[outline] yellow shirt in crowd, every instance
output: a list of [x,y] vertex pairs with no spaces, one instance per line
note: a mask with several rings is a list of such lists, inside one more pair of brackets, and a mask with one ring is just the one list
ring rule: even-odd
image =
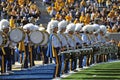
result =
[[79,23],[79,20],[75,19],[74,22],[74,24]]
[[68,4],[70,4],[74,3],[74,0],[67,0]]
[[103,0],[97,0],[99,4],[100,3],[103,3],[105,1]]
[[113,18],[111,17],[115,17],[115,13],[114,10],[111,10],[108,15],[108,17]]
[[86,4],[85,0],[82,0],[80,3],[81,6],[86,6]]
[[24,5],[25,1],[26,0],[18,0],[18,4],[21,6]]
[[68,15],[65,17],[66,21],[68,21],[68,22],[72,20],[72,16]]
[[84,21],[85,26],[86,25],[90,23],[90,18],[89,14],[86,14]]
[[98,12],[97,14],[96,12],[93,17],[93,20],[99,16]]
[[39,7],[38,9],[37,5],[33,4],[30,6],[30,10],[31,9],[39,11]]
[[15,1],[13,0],[6,0],[10,3],[13,3]]
[[80,16],[80,19],[79,19],[81,23],[84,23],[85,17],[86,16]]
[[58,12],[55,16],[58,20],[61,16]]
[[109,32],[112,32],[112,29],[111,28],[107,28],[108,33]]
[[55,4],[54,9],[55,7],[56,11],[60,11],[65,5],[65,3],[63,1],[59,2],[61,1],[57,1],[53,4]]
[[112,32],[117,32],[117,31],[116,27],[115,29],[112,29]]
[[62,9],[61,8],[60,6],[57,6],[53,8],[58,12]]
[[48,8],[47,6],[47,11],[49,14],[52,10],[52,7],[50,6]]
[[10,19],[9,23],[10,21],[10,27],[13,28],[15,27],[15,20],[14,19]]

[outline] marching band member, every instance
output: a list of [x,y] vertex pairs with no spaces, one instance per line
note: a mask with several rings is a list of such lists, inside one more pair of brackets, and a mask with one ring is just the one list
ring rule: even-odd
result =
[[[92,28],[88,25],[87,25],[82,28],[83,32],[81,39],[82,39],[83,43],[83,47],[87,47],[91,45],[89,34],[92,30]],[[89,66],[89,63],[90,55],[85,55],[84,58],[83,58],[86,65],[87,66]],[[87,57],[85,57],[85,56],[86,56]],[[86,58],[86,61],[85,59]]]
[[[15,47],[14,46],[10,40],[8,39],[7,38],[7,42],[5,46],[1,48],[2,50],[2,63],[1,67],[2,65],[1,72],[2,73],[4,73],[9,72],[7,73],[11,72],[12,68],[12,58],[11,49]],[[6,34],[6,36],[10,35],[8,34],[10,29],[9,22],[8,20],[4,19],[0,21],[0,30],[5,33],[3,34]],[[7,67],[7,69],[5,68]],[[6,65],[7,63],[7,66]]]
[[[101,46],[102,44],[102,46],[106,44],[106,39],[105,38],[106,30],[107,32],[106,26],[102,25],[100,25],[99,33],[97,39],[98,37],[98,42],[99,42]],[[102,55],[98,55],[97,58],[97,62],[101,62],[104,61],[105,58],[104,57],[106,56]]]
[[53,77],[57,78],[55,77],[60,77],[61,67],[61,59],[60,55],[58,55],[60,51],[61,45],[60,39],[59,38],[57,34],[58,28],[58,21],[56,20],[51,20],[53,21],[49,22],[47,29],[47,30],[50,35],[48,44],[47,55],[48,56],[51,58],[54,58],[55,59],[56,67],[55,76]]
[[[31,58],[30,59],[32,60],[32,64],[30,65],[31,67],[36,65],[35,64],[34,62],[36,58],[36,54],[34,53],[36,53],[36,49],[37,49],[35,44],[31,43],[30,46],[30,50]],[[38,25],[34,25],[30,27],[32,27],[31,33],[33,31],[39,30],[39,26]]]
[[[91,24],[91,25],[88,25],[89,28],[91,29],[88,30],[89,31],[88,38],[90,42],[89,46],[93,48],[95,43],[95,39],[93,33],[95,29],[94,29],[94,26],[97,27],[97,26],[95,26],[95,24],[94,25]],[[89,54],[90,57],[89,57],[89,65],[92,64],[94,62],[94,53],[93,52]],[[97,24],[96,24],[97,25]]]
[[[77,23],[75,29],[74,37],[76,45],[77,50],[78,49],[82,48],[82,42],[80,34],[80,30],[82,29],[83,24]],[[83,55],[81,54],[80,53],[78,58],[79,60],[79,65],[78,63],[79,67],[80,68],[84,67],[82,65]]]
[[[49,63],[48,59],[49,60],[46,54],[47,50],[47,45],[43,45],[39,46],[39,47],[41,51],[43,60],[43,64],[48,64]],[[44,25],[40,25],[39,30],[45,32],[47,32],[43,26]]]
[[[9,20],[10,28],[12,29],[16,27],[15,25],[15,21],[12,15],[11,18]],[[12,63],[13,64],[15,64],[15,57],[14,59],[15,55],[15,51],[14,53],[15,49],[13,48],[11,49],[12,55],[12,60],[13,58]]]
[[[68,46],[67,41],[66,35],[64,33],[66,29],[67,23],[68,22],[64,20],[60,22],[59,21],[58,28],[58,36],[60,37],[61,45],[61,51],[66,51]],[[62,56],[62,58],[63,56],[62,61],[64,65],[64,69],[63,67],[62,73],[68,73],[68,68],[69,60],[67,54],[63,54]]]
[[93,26],[92,25],[93,31],[93,35],[92,33],[93,37],[93,41],[94,41],[92,44],[93,48],[93,52],[92,63],[96,63],[97,60],[96,55],[96,54],[99,49],[100,45],[98,39],[99,32],[100,26],[99,24],[100,20],[99,19],[95,19]]
[[32,61],[33,61],[32,58],[32,54],[31,56],[32,50],[30,46],[31,42],[30,44],[29,38],[29,34],[31,31],[32,30],[33,30],[34,25],[31,23],[27,23],[29,24],[24,25],[23,28],[26,34],[25,35],[24,45],[22,46],[26,46],[23,48],[25,48],[24,51],[25,49],[24,54],[23,66],[22,64],[23,68],[28,68],[28,57],[30,57],[30,66],[33,66],[34,65]]
[[100,25],[100,35],[98,36],[99,40],[103,45],[106,41],[104,37],[106,33],[107,30],[105,25]]
[[[67,25],[66,31],[66,35],[68,43],[69,49],[74,50],[76,47],[75,41],[73,35],[75,28],[75,24],[73,23],[71,23]],[[73,71],[75,70],[76,72],[75,68],[76,70],[76,60],[74,54],[71,54],[70,57],[71,57],[70,60],[70,70]]]
[[[105,25],[101,25],[100,28],[100,33],[101,39],[100,40],[103,45],[106,45],[107,42],[106,35],[107,30]],[[103,62],[107,60],[107,55],[104,53],[102,56],[102,60]]]

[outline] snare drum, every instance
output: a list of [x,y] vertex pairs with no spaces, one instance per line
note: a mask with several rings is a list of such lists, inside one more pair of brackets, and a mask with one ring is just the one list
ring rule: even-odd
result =
[[37,44],[37,45],[42,43],[44,39],[44,36],[42,31],[36,30],[37,31],[32,31],[29,36],[30,40],[33,44]]
[[9,33],[9,37],[11,41],[17,43],[25,39],[25,32],[20,28],[16,28],[12,29]]
[[4,47],[6,44],[8,40],[8,38],[6,34],[0,31],[0,47]]

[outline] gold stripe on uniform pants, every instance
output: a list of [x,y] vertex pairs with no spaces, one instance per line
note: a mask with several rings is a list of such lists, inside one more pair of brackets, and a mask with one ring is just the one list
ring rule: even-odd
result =
[[59,64],[58,58],[56,50],[55,51],[53,44],[52,47],[53,57],[57,58],[56,59],[56,67],[55,76],[56,78],[58,74]]
[[1,73],[4,73],[5,71],[5,69],[4,66],[5,68],[4,64],[5,60],[4,59],[4,55],[6,54],[3,47],[1,48],[3,53],[2,58],[2,66]]
[[29,54],[30,58],[30,67],[32,67],[33,66],[32,61],[32,46],[28,45],[30,46],[28,46],[29,48],[30,56]]
[[5,69],[4,66],[5,68],[4,63],[4,55],[2,55],[2,66],[1,73],[4,73],[5,71]]

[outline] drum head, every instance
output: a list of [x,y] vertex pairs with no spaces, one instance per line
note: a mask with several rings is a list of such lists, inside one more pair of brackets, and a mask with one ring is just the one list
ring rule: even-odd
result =
[[25,34],[23,30],[19,28],[14,28],[16,29],[12,29],[9,34],[10,40],[17,43],[18,42],[22,41],[25,37]]
[[48,33],[44,31],[43,33],[44,39],[42,43],[41,42],[41,46],[47,45],[49,38],[49,34]]
[[42,43],[42,42],[44,38],[43,33],[40,31],[34,31],[30,33],[30,41],[34,44],[38,44]]

